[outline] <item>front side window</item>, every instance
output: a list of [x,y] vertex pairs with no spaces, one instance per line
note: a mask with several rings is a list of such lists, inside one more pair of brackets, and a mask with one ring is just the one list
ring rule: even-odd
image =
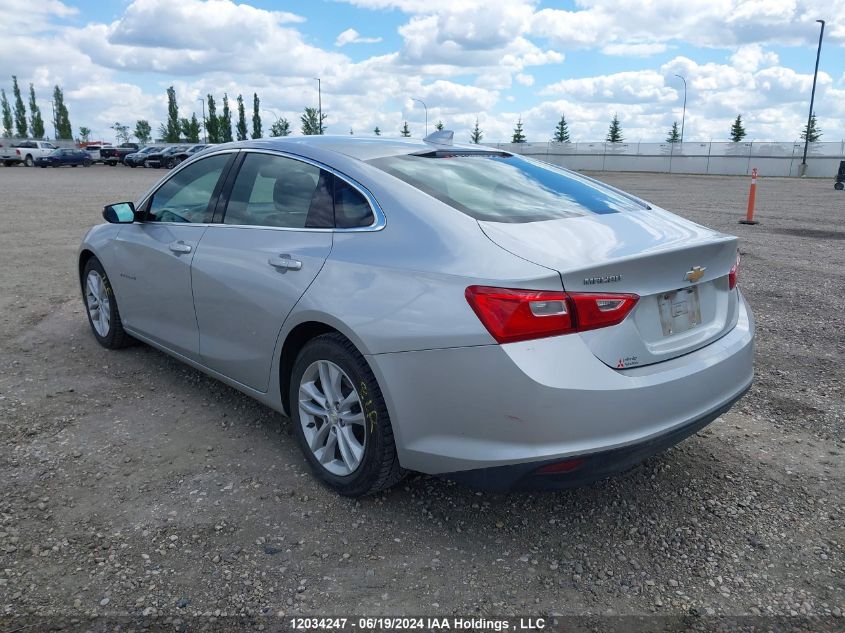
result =
[[231,154],[221,154],[206,158],[190,165],[179,171],[156,191],[151,198],[146,217],[147,221],[190,223],[206,223],[211,222],[213,211],[209,206],[217,183],[226,165],[230,159]]
[[384,157],[368,161],[373,165],[402,180],[475,219],[507,223],[518,223],[639,210],[645,208],[631,199],[580,177],[554,167],[519,157],[500,153],[454,152],[420,155],[404,155]]
[[331,176],[316,166],[286,157],[257,153],[248,153],[245,158],[235,181],[224,218],[224,224],[295,228],[330,228],[332,224]]

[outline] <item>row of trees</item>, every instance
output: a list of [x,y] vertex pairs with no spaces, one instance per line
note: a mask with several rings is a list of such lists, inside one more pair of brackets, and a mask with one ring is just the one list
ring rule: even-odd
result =
[[[818,126],[815,113],[810,116],[809,124],[804,126],[799,138],[813,142],[818,142],[822,135]],[[625,141],[618,116],[614,113],[605,138],[605,142],[618,143]],[[552,139],[554,142],[565,143],[571,142],[568,124],[563,114],[554,131]],[[743,115],[739,114],[730,127],[730,137],[732,142],[740,142],[748,135],[741,120]],[[511,143],[525,143],[526,139],[521,118],[519,118],[512,136]],[[682,141],[681,131],[676,120],[672,125],[665,142],[678,143]],[[477,119],[471,138],[475,143],[474,136],[479,132]]]
[[[175,90],[172,86],[167,89],[168,115],[166,122],[160,125],[159,134],[165,142],[174,143],[184,141],[198,143],[204,126],[208,142],[214,143],[261,138],[263,134],[260,103],[257,93],[253,93],[251,132],[248,128],[243,95],[237,95],[237,120],[233,131],[228,95],[224,93],[222,100],[222,112],[218,115],[214,96],[208,93],[206,100],[208,113],[202,125],[193,112],[190,118],[180,116]],[[12,75],[12,93],[14,108],[10,104],[4,89],[0,89],[0,111],[4,136],[45,138],[44,120],[37,102],[33,84],[29,83],[29,120],[17,77]],[[73,139],[73,134],[62,89],[56,84],[53,93],[54,126],[57,139]],[[133,135],[143,145],[152,139],[152,131],[148,120],[142,119],[136,122],[135,128],[130,134],[129,127],[116,121],[111,127],[119,142],[128,142]],[[306,107],[300,118],[302,135],[324,135],[327,115],[311,107]],[[801,134],[801,139],[816,143],[822,136],[814,112]],[[619,143],[625,141],[619,117],[615,113],[605,138],[606,142]],[[552,141],[562,143],[570,142],[568,123],[563,113],[553,132]],[[290,122],[282,116],[269,127],[269,136],[288,136],[291,132]],[[748,136],[739,113],[730,128],[730,139],[738,143]],[[521,116],[514,129],[511,143],[527,143]],[[673,122],[665,142],[680,143],[682,138],[677,122]],[[480,143],[484,135],[477,118],[469,139],[474,143]],[[79,130],[80,140],[88,141],[91,133],[89,128],[82,126]],[[399,130],[402,137],[412,136],[407,122]],[[439,120],[434,129],[443,130],[443,122]],[[377,125],[373,133],[380,137],[381,131]]]
[[[27,111],[18,82],[17,77],[12,75],[12,95],[14,106],[10,105],[5,89],[0,89],[0,116],[2,120],[3,136],[25,138],[29,136],[36,138],[45,138],[45,127],[44,120],[37,102],[33,83],[29,83],[29,118],[27,118]],[[64,95],[60,86],[56,85],[53,92],[53,123],[57,139],[72,139],[72,131],[67,108],[64,103]]]

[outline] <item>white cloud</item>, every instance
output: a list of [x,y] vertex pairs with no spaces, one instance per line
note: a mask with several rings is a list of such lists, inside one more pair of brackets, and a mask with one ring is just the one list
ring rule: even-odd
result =
[[645,57],[650,56],[665,52],[669,48],[666,44],[658,43],[622,43],[620,44],[610,44],[602,48],[602,53],[609,55],[630,57],[628,56]]
[[526,86],[531,86],[535,83],[535,79],[532,75],[524,73],[518,73],[515,77],[516,81],[520,84]]
[[341,47],[348,44],[375,43],[381,42],[383,38],[379,37],[362,37],[354,28],[349,28],[339,34],[335,41],[335,47]]

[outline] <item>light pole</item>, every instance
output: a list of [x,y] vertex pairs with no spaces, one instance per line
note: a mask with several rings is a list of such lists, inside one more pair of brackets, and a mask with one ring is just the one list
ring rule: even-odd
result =
[[279,118],[277,114],[273,111],[269,109],[262,109],[262,113],[263,112],[269,113],[274,116],[276,122],[278,122]]
[[821,26],[819,38],[811,96],[807,127],[805,130],[805,140],[802,163],[800,169],[800,174],[802,177],[806,175],[807,167],[806,159],[808,150],[810,126],[813,114],[814,97],[815,93],[820,56],[825,24],[825,20],[816,20]]
[[412,98],[412,100],[416,101],[422,104],[425,110],[425,133],[427,137],[428,135],[428,124],[427,107],[425,103],[420,99],[416,98]]
[[206,143],[208,142],[207,133],[207,124],[205,108],[205,98],[200,98],[196,99],[202,102],[202,107],[203,125],[204,135],[203,134],[204,141],[202,142]]
[[313,78],[318,82],[318,126],[319,134],[322,135],[323,133],[322,115],[321,104],[321,79],[318,77]]
[[683,144],[684,137],[685,121],[685,113],[687,97],[687,85],[686,80],[682,75],[676,74],[675,76],[682,79],[684,86],[684,97],[683,106],[682,121],[681,140],[681,144]]

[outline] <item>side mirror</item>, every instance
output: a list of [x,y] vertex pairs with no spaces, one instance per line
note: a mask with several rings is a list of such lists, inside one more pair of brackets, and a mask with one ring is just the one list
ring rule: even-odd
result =
[[105,206],[102,214],[104,219],[110,223],[133,223],[135,220],[135,210],[134,203],[130,202],[124,202]]

